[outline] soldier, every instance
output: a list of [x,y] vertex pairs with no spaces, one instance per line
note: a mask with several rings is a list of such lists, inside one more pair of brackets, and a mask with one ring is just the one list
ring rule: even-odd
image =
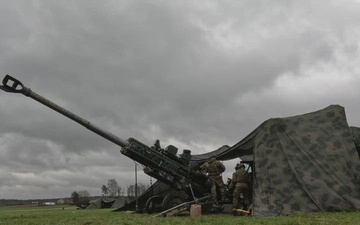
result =
[[241,163],[237,163],[235,167],[235,171],[232,176],[232,179],[230,185],[230,190],[234,188],[233,195],[233,208],[235,211],[238,207],[239,199],[241,194],[243,195],[244,207],[245,210],[248,206],[249,204],[249,188],[248,184],[249,180],[249,175],[247,171],[245,169],[245,164]]
[[211,156],[211,158],[206,162],[200,166],[200,169],[204,171],[204,172],[208,174],[208,177],[211,184],[211,193],[213,201],[215,205],[218,205],[217,196],[217,191],[218,189],[221,195],[221,199],[224,200],[225,198],[225,186],[222,179],[222,175],[221,174],[225,171],[225,167],[220,161],[216,160],[216,156]]

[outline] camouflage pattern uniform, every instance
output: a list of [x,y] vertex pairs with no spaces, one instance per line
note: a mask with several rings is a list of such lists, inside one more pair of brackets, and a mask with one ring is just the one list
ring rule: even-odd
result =
[[210,160],[201,165],[201,169],[208,174],[208,177],[211,184],[211,192],[212,198],[215,204],[218,204],[217,197],[217,190],[218,188],[221,195],[221,199],[224,200],[225,198],[225,186],[223,182],[221,174],[225,171],[225,166],[219,161],[214,157],[211,157]]
[[248,172],[245,169],[245,165],[243,164],[237,164],[235,168],[237,170],[232,174],[232,179],[230,185],[230,189],[234,189],[233,194],[233,208],[236,209],[238,208],[239,201],[241,193],[243,194],[244,206],[245,209],[249,204],[249,192],[248,188],[249,176]]

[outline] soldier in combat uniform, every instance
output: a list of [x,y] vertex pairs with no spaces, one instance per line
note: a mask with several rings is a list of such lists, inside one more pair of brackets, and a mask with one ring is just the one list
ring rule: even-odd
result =
[[206,162],[200,166],[201,170],[208,174],[208,177],[211,184],[211,193],[213,201],[215,205],[218,205],[217,196],[217,191],[218,189],[221,195],[221,200],[225,200],[225,186],[222,179],[222,174],[225,170],[225,166],[219,161],[218,160],[217,161],[215,156],[211,156],[211,158]]
[[233,208],[235,211],[238,207],[238,206],[239,201],[241,193],[243,195],[244,207],[245,210],[248,207],[249,203],[249,188],[248,184],[249,180],[249,175],[247,171],[245,169],[245,164],[241,163],[237,163],[235,167],[235,171],[232,176],[232,179],[230,185],[230,190],[234,188],[233,195]]

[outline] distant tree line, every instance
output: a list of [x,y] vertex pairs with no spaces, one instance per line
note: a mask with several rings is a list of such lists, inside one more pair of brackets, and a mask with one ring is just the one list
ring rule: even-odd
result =
[[[108,196],[112,197],[119,196],[125,196],[125,191],[127,196],[135,196],[135,185],[130,185],[126,187],[126,189],[120,186],[116,180],[117,179],[109,179],[107,185],[102,185],[101,189],[102,193],[102,196]],[[137,194],[140,195],[146,191],[150,186],[151,185],[145,185],[141,183],[140,183],[138,184],[137,185]]]
[[[112,197],[125,196],[125,192],[127,196],[132,197],[136,196],[135,193],[136,189],[134,184],[130,185],[125,188],[121,187],[116,180],[117,179],[109,179],[107,183],[107,185],[103,185],[101,186],[101,190],[102,196]],[[82,207],[88,205],[90,201],[90,195],[88,191],[86,190],[79,190],[81,191],[76,191],[72,192],[71,197],[72,203],[77,206]],[[137,183],[137,194],[138,196],[145,192],[150,186],[151,185],[145,185],[141,183]]]

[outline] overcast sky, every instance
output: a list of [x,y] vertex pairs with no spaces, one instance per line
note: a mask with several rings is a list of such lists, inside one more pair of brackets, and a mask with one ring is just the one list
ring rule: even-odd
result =
[[[70,1],[32,0],[0,0],[0,79],[8,73],[34,91],[97,125],[125,139],[133,137],[150,146],[159,138],[163,148],[171,143],[180,149],[191,149],[194,155],[214,150],[225,144],[232,146],[269,118],[292,116],[319,110],[333,104],[339,104],[345,108],[349,125],[359,126],[360,100],[360,1],[351,0],[285,1],[244,1],[108,0],[97,1],[85,0]],[[100,195],[102,185],[114,177],[123,188],[134,183],[134,162],[120,153],[120,147],[104,139],[56,112],[23,95],[7,93],[0,91],[0,198],[32,199],[37,198],[69,197],[73,191],[88,190],[91,195]],[[139,172],[139,181],[145,184],[151,183],[149,177]],[[229,164],[224,181],[233,171],[233,164]]]

